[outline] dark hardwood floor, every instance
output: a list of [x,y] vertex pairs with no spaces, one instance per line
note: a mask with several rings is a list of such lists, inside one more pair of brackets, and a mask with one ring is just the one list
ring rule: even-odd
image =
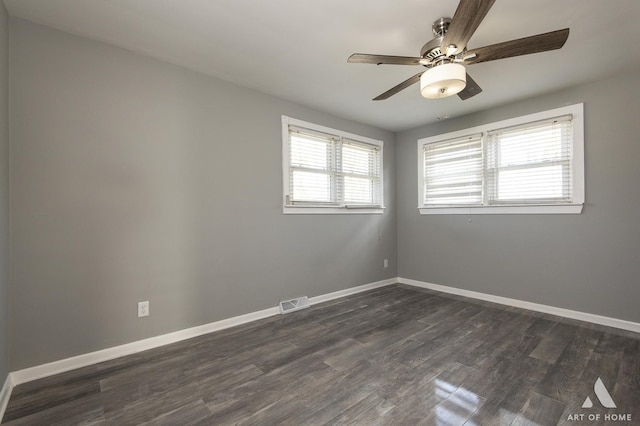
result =
[[[394,285],[321,304],[305,310],[271,318],[17,386],[13,392],[2,424],[16,425],[127,425],[131,424],[196,425],[258,424],[469,425],[640,424],[640,335],[605,327],[401,285]],[[604,408],[593,387],[599,377],[617,408]],[[593,403],[593,408],[581,408],[587,396]]]

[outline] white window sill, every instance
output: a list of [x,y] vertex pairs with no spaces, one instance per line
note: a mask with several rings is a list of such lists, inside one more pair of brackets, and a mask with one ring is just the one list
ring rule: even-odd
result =
[[362,206],[352,207],[328,207],[306,206],[283,206],[283,214],[383,214],[384,210],[384,207],[366,207]]
[[583,208],[583,204],[572,204],[570,205],[539,205],[535,206],[529,205],[507,206],[485,206],[463,207],[418,207],[419,211],[421,215],[461,215],[484,214],[580,214]]

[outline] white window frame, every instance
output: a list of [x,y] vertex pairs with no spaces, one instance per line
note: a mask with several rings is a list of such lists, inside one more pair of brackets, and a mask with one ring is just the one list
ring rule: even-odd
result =
[[[581,214],[585,200],[584,153],[584,105],[580,103],[572,105],[519,117],[478,126],[454,132],[421,139],[417,140],[418,164],[418,207],[420,214],[460,214],[464,215],[479,214]],[[572,115],[573,125],[572,158],[571,162],[572,172],[572,204],[515,204],[460,206],[425,206],[424,201],[424,146],[428,144],[480,133],[484,136],[490,131],[498,129],[516,126],[538,121],[550,119],[568,114]]]
[[[378,140],[323,126],[282,115],[282,135],[283,207],[283,214],[382,214],[384,211],[384,186],[383,141]],[[356,204],[352,205],[292,204],[288,204],[290,189],[290,182],[289,175],[290,171],[289,152],[289,126],[293,126],[332,135],[342,139],[375,146],[378,148],[380,157],[380,205],[373,206],[365,204],[361,205]]]

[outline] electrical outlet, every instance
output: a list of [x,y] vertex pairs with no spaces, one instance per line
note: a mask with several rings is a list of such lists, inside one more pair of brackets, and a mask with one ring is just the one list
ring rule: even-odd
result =
[[149,315],[149,301],[138,302],[138,317],[145,317]]
[[389,265],[388,259],[384,259],[383,266],[384,264],[384,268],[388,268],[388,263]]

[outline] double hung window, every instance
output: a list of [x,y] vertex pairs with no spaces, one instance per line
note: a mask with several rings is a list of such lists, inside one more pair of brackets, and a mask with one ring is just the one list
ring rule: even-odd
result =
[[584,202],[583,109],[581,104],[477,127],[445,135],[418,140],[419,170],[419,207],[422,214],[521,213],[580,213]]
[[289,118],[283,116],[283,157],[284,213],[381,213],[383,206],[382,152],[383,142]]

